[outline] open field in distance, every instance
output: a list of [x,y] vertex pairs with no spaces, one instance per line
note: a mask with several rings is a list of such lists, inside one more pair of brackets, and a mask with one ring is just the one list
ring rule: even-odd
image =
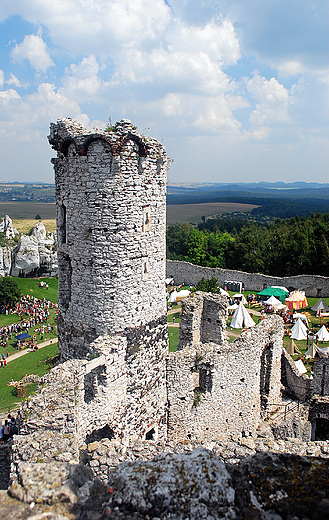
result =
[[[21,233],[28,235],[31,230],[38,220],[34,219],[22,219],[18,220],[13,220],[13,226]],[[42,221],[47,231],[50,232],[55,233],[56,229],[56,219],[42,219]]]
[[45,219],[54,219],[56,216],[56,207],[55,203],[31,202],[14,202],[0,202],[0,217],[3,218],[6,214],[9,215],[12,220],[25,219],[33,219],[38,214],[40,215],[42,220]]
[[[200,220],[202,216],[211,217],[222,213],[237,212],[247,212],[259,206],[250,204],[223,202],[213,203],[188,204],[176,205],[167,205],[167,224],[181,223],[186,222],[196,222]],[[22,232],[27,233],[35,223],[35,216],[39,214],[48,231],[54,232],[55,229],[51,223],[47,225],[46,222],[55,219],[56,215],[56,208],[55,203],[29,202],[0,202],[0,218],[3,218],[7,213],[13,221],[24,220],[28,221],[24,227],[25,232],[20,228],[21,224],[15,224],[16,228]]]
[[247,212],[259,206],[250,204],[223,202],[213,202],[215,203],[210,203],[171,205],[167,205],[167,225],[186,222],[190,223],[194,223],[200,220],[202,216],[211,217],[222,213],[237,212]]

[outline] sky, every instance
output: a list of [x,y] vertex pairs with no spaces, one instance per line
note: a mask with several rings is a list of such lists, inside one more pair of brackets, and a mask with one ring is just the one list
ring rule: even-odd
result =
[[124,118],[130,119],[140,132],[157,138],[165,145],[168,155],[174,160],[168,175],[169,182],[212,182],[305,181],[328,182],[329,148],[329,0],[9,0],[0,0],[0,181],[53,182],[54,176],[50,160],[55,154],[48,144],[49,123],[63,117],[73,117],[92,131]]

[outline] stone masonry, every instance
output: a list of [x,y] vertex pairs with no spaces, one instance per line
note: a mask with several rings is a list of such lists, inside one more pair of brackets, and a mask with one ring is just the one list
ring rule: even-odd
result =
[[166,394],[165,359],[168,350],[167,339],[165,288],[165,245],[166,177],[169,164],[164,147],[154,139],[140,135],[128,120],[122,120],[109,131],[91,134],[77,122],[70,119],[63,119],[51,125],[49,141],[59,156],[52,160],[55,168],[59,275],[59,348],[61,361],[72,359],[84,361],[76,371],[76,422],[80,440],[94,429],[101,429],[108,424],[115,436],[143,438],[164,435]]
[[239,438],[253,435],[269,405],[279,401],[281,388],[280,380],[283,325],[281,318],[274,316],[265,320],[258,325],[242,333],[240,337],[229,345],[226,333],[227,297],[208,293],[198,292],[182,302],[183,309],[178,347],[177,353],[170,353],[167,363],[168,418],[168,438],[177,441],[189,438],[194,441],[225,437],[232,435]]

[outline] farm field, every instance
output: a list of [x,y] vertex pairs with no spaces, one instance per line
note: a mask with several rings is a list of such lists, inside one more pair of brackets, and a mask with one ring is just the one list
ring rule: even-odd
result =
[[[13,226],[21,233],[28,235],[31,230],[33,226],[39,221],[35,219],[20,219],[18,220],[13,220]],[[48,232],[55,233],[56,229],[56,219],[42,219],[42,221],[47,231]]]
[[41,215],[41,219],[54,219],[56,216],[56,208],[55,203],[31,202],[0,202],[0,217],[3,218],[6,214],[9,215],[12,220],[25,219],[34,219],[37,214]]
[[186,222],[190,223],[194,223],[200,220],[202,216],[211,217],[222,213],[237,212],[247,212],[259,206],[251,204],[220,202],[215,202],[213,203],[187,204],[175,205],[176,204],[167,205],[167,225],[178,223],[179,224]]

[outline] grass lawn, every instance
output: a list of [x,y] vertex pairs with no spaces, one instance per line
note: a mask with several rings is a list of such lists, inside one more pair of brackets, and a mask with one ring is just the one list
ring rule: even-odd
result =
[[[11,277],[16,281],[24,295],[30,294],[37,298],[41,299],[45,298],[50,301],[57,303],[58,301],[58,281],[57,277],[37,278],[29,278]],[[49,289],[43,288],[38,285],[40,281],[44,281],[49,285]]]
[[176,323],[180,323],[181,319],[180,318],[181,314],[179,311],[172,314],[167,315],[167,321],[168,323],[172,323],[173,322],[173,318],[175,317],[175,321]]
[[175,352],[177,349],[178,340],[179,336],[179,328],[177,327],[170,327],[169,325],[168,329],[169,343],[169,351],[171,352]]
[[[44,362],[47,358],[55,356],[58,352],[58,345],[56,343],[43,348],[38,351],[32,352],[12,361],[5,367],[0,368],[0,412],[6,412],[18,407],[17,404],[18,403],[25,398],[20,399],[16,396],[14,387],[7,386],[7,383],[13,379],[18,382],[24,375],[35,374],[42,376],[47,373],[51,367],[48,363]],[[29,392],[33,393],[37,385],[31,385],[31,388],[29,385]]]

